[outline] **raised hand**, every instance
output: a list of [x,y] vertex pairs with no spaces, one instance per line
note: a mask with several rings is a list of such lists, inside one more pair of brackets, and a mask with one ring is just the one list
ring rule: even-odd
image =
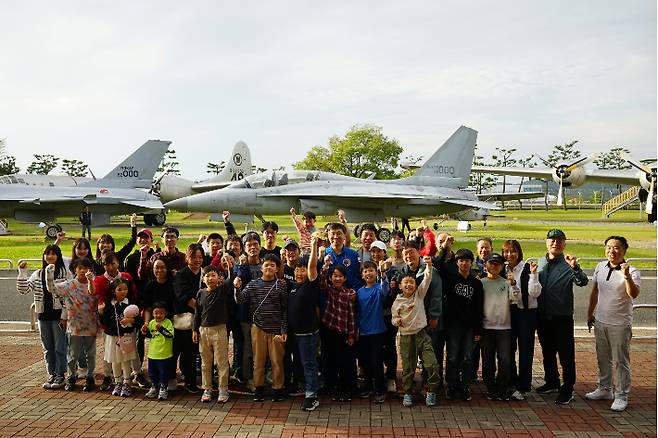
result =
[[570,265],[572,269],[575,269],[577,266],[577,258],[574,256],[570,254],[565,254],[565,256],[564,257],[566,262]]
[[137,214],[133,212],[130,218],[130,224],[131,228],[137,227],[136,226]]
[[534,261],[531,261],[530,264],[530,271],[532,274],[537,273],[538,268],[538,264]]
[[223,221],[226,223],[230,221],[230,217],[231,213],[229,211],[225,210],[222,213]]
[[242,280],[240,277],[236,277],[233,282],[233,284],[236,289],[240,289],[242,286]]

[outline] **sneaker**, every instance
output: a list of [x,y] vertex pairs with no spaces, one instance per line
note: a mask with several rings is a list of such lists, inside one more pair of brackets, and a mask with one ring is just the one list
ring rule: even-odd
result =
[[403,402],[402,403],[404,407],[412,407],[413,405],[413,398],[411,394],[405,394],[403,398]]
[[50,389],[59,389],[63,387],[65,383],[65,380],[64,375],[56,375],[55,378],[50,387]]
[[453,400],[457,398],[456,390],[453,388],[448,388],[445,393],[445,396],[446,400]]
[[94,379],[90,378],[87,378],[83,387],[83,391],[88,392],[94,391],[96,387]]
[[113,392],[112,390],[112,395],[115,396],[121,396],[122,386],[124,386],[120,383],[117,383],[115,386]]
[[243,383],[243,379],[239,376],[236,374],[232,374],[229,379],[231,381],[233,381],[239,384],[241,384]]
[[386,399],[386,397],[385,393],[376,392],[373,399],[374,403],[384,403]]
[[72,378],[69,378],[66,383],[64,387],[65,391],[74,391],[75,389],[76,383],[75,385],[76,380],[75,378],[71,379]]
[[501,401],[509,401],[511,397],[509,391],[506,391],[498,393],[496,400]]
[[176,391],[177,389],[177,379],[175,378],[173,378],[169,380],[167,384],[167,388],[168,392],[171,391]]
[[163,401],[163,400],[167,400],[168,396],[168,387],[166,386],[161,386],[161,388],[159,390],[158,396],[158,400]]
[[134,382],[141,388],[145,388],[150,386],[149,382],[148,381],[143,373],[139,373],[134,377]]
[[436,393],[432,392],[428,392],[426,395],[426,404],[428,407],[432,407],[436,405],[437,404],[437,400]]
[[77,375],[77,379],[85,379],[87,376],[87,368],[78,368],[76,375]]
[[593,391],[585,394],[585,398],[589,400],[613,400],[614,396],[612,392],[608,389],[598,387]]
[[202,403],[206,403],[210,402],[212,398],[212,394],[211,390],[204,390],[204,391],[201,397],[201,401]]
[[371,392],[370,390],[361,390],[359,394],[359,398],[363,399],[367,399],[370,398]]
[[49,375],[48,379],[42,384],[42,387],[45,389],[51,389],[53,383],[55,379],[55,375]]
[[350,392],[344,392],[346,393],[342,393],[340,401],[345,402],[351,402],[352,400],[352,393]]
[[265,400],[264,393],[264,388],[262,387],[257,387],[254,392],[253,401],[259,402],[263,402]]
[[128,383],[124,383],[122,386],[121,392],[120,395],[122,397],[129,397],[132,393],[132,388]]
[[252,393],[255,392],[256,388],[254,384],[253,379],[248,379],[245,385],[245,386],[248,391]]
[[574,399],[573,392],[560,391],[558,396],[555,401],[556,404],[561,405],[567,405]]
[[307,411],[312,411],[316,409],[319,405],[319,402],[317,398],[305,398],[303,403],[302,406],[302,410]]
[[220,389],[219,392],[217,402],[220,403],[224,403],[228,402],[229,398],[229,393],[227,389]]
[[187,392],[191,394],[196,394],[200,391],[196,384],[185,384],[184,387]]
[[147,393],[146,392],[145,397],[151,399],[155,399],[158,395],[159,390],[158,389],[156,386],[151,386]]
[[493,391],[488,391],[486,394],[486,399],[491,401],[500,399],[499,398],[499,396],[496,391],[491,390]]
[[629,402],[625,399],[619,398],[615,398],[613,403],[610,408],[612,410],[617,412],[621,412],[625,410]]
[[464,388],[462,391],[462,399],[465,401],[469,401],[472,399],[471,395],[470,388]]
[[282,389],[273,389],[272,397],[272,401],[275,402],[279,402],[283,401],[285,397]]
[[513,400],[520,401],[525,400],[525,395],[521,392],[517,390],[516,390],[511,394],[510,398]]
[[108,391],[111,387],[112,383],[112,379],[108,376],[105,376],[99,388],[102,391]]
[[535,391],[539,394],[544,394],[557,393],[560,389],[556,386],[552,386],[548,384],[545,384],[535,389]]
[[289,396],[294,397],[298,397],[304,395],[305,395],[305,389],[300,385],[296,385],[296,386],[292,388],[289,392]]
[[396,393],[397,391],[396,380],[393,379],[389,379],[387,382],[387,392],[392,393]]

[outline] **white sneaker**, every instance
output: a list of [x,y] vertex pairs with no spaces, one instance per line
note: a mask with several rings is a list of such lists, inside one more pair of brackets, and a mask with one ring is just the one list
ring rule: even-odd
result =
[[589,400],[613,400],[614,398],[612,391],[602,388],[598,387],[593,391],[585,394],[585,398]]
[[510,398],[514,400],[520,401],[525,400],[525,394],[517,390],[516,390],[511,394]]
[[625,399],[617,398],[615,398],[613,403],[610,408],[610,409],[614,411],[621,412],[625,410],[629,402]]
[[387,392],[392,393],[396,393],[397,391],[396,381],[392,379],[389,379],[387,383]]

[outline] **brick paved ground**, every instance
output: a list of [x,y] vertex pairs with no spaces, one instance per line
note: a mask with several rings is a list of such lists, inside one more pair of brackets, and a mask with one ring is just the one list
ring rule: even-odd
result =
[[[322,397],[319,410],[309,413],[300,410],[301,398],[291,399],[281,403],[255,403],[244,393],[232,392],[230,402],[223,406],[202,404],[196,395],[174,394],[165,402],[145,400],[141,389],[128,399],[117,399],[106,393],[93,393],[50,391],[41,389],[44,373],[37,334],[1,333],[0,341],[0,436],[50,436],[87,437],[126,436],[131,438],[168,436],[219,437],[302,437],[372,436],[382,437],[467,436],[656,436],[656,341],[633,341],[632,353],[633,385],[630,406],[626,412],[616,413],[609,410],[610,401],[592,402],[584,400],[583,394],[594,387],[596,376],[596,365],[593,339],[577,340],[577,399],[569,406],[555,406],[554,395],[542,396],[532,393],[524,402],[491,402],[484,398],[482,384],[474,385],[472,402],[446,402],[441,396],[440,405],[431,409],[419,404],[411,409],[403,408],[399,399],[392,399],[381,405],[371,404],[361,399],[342,405]],[[541,351],[537,350],[534,375],[541,376]]]

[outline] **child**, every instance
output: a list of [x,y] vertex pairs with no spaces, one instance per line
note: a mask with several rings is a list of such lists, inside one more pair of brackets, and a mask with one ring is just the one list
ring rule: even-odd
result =
[[[484,310],[483,325],[484,333],[481,341],[482,355],[482,371],[484,383],[487,387],[487,400],[510,400],[509,381],[511,366],[511,319],[510,304],[516,304],[519,290],[514,280],[507,280],[499,275],[506,261],[500,254],[492,253],[487,257],[485,265],[487,276],[481,280],[484,292]],[[498,360],[498,374],[496,378],[496,356]]]
[[93,375],[95,367],[96,353],[96,338],[98,327],[97,311],[98,301],[93,283],[93,263],[87,258],[80,258],[71,263],[75,274],[75,278],[55,283],[54,279],[55,265],[49,264],[46,268],[47,289],[54,292],[59,297],[63,297],[67,315],[67,332],[69,336],[69,349],[67,358],[69,371],[69,377],[64,389],[70,391],[74,390],[77,376],[77,361],[81,351],[85,351],[87,367],[86,381],[82,391],[92,391],[95,387]]
[[269,357],[272,368],[272,381],[273,395],[272,400],[276,402],[283,400],[284,373],[283,363],[284,345],[287,339],[287,293],[285,281],[277,279],[277,274],[281,265],[281,261],[276,255],[268,254],[263,258],[261,278],[253,279],[242,289],[242,280],[238,276],[234,281],[236,303],[243,303],[248,302],[252,310],[253,322],[251,329],[251,335],[253,354],[253,376],[255,388],[254,401],[264,401],[265,359]]
[[122,278],[117,278],[110,283],[106,300],[98,306],[100,321],[104,326],[105,336],[104,361],[111,364],[115,385],[112,395],[116,396],[127,397],[131,395],[131,363],[136,357],[136,346],[135,333],[136,317],[124,317],[124,311],[131,303],[129,297],[129,291],[132,286],[130,282]]
[[316,220],[316,215],[310,211],[303,212],[303,222],[297,218],[296,211],[294,207],[289,210],[290,211],[295,227],[299,234],[301,250],[302,250],[304,254],[308,254],[310,250],[310,243],[312,235],[316,230],[315,224]]
[[219,383],[218,403],[225,403],[229,400],[228,383],[229,372],[228,357],[228,339],[227,324],[229,320],[232,287],[229,280],[225,280],[220,270],[216,266],[210,265],[203,268],[203,278],[206,288],[200,289],[196,297],[197,304],[195,310],[194,328],[192,339],[194,343],[198,343],[202,361],[202,386],[204,390],[200,400],[205,403],[210,402],[212,395],[213,358],[218,371]]
[[482,333],[483,291],[481,281],[471,273],[471,268],[474,261],[474,254],[468,249],[462,248],[456,252],[455,257],[458,270],[456,274],[449,271],[444,273],[446,280],[446,320],[447,344],[446,379],[448,386],[446,390],[446,400],[456,399],[459,394],[465,402],[471,400],[470,383],[472,375],[472,351],[474,347],[474,342],[479,341]]
[[157,396],[159,400],[166,400],[168,396],[168,388],[167,384],[171,373],[173,353],[173,339],[175,331],[171,320],[167,318],[166,304],[160,301],[153,303],[152,313],[153,319],[149,321],[148,325],[142,327],[141,331],[146,337],[151,338],[148,350],[148,370],[152,385],[150,389],[146,394],[146,398],[154,398]]
[[323,355],[327,356],[327,374],[325,382],[330,387],[334,387],[336,392],[333,398],[336,401],[351,401],[352,390],[356,387],[356,369],[354,345],[356,336],[355,290],[344,287],[348,277],[348,270],[342,265],[335,265],[330,272],[329,268],[332,256],[326,255],[322,273],[330,273],[330,285],[324,278],[320,288],[326,299],[326,305],[322,321],[325,330],[323,340],[326,345]]
[[415,371],[418,357],[422,359],[424,367],[428,374],[429,390],[426,395],[426,405],[430,407],[436,405],[436,392],[439,386],[438,363],[432,347],[431,339],[425,330],[427,322],[424,299],[431,282],[433,270],[430,257],[425,257],[426,268],[421,283],[417,287],[415,275],[411,274],[403,274],[399,284],[402,294],[398,295],[392,306],[392,323],[400,329],[400,348],[403,366],[402,382],[405,392],[402,405],[410,408],[413,404],[412,391]]
[[63,305],[62,300],[58,299],[46,285],[46,267],[51,264],[55,266],[54,276],[57,280],[71,278],[64,264],[61,249],[55,245],[47,245],[42,256],[42,268],[34,271],[28,280],[27,271],[27,262],[23,261],[19,264],[17,283],[17,291],[22,295],[32,292],[34,293],[34,303],[38,321],[48,378],[42,385],[44,389],[59,389],[64,386],[65,379],[67,342],[65,330],[66,318],[66,312],[62,311]]
[[299,356],[303,368],[305,388],[305,398],[301,409],[307,411],[313,411],[319,406],[318,395],[318,366],[317,357],[319,334],[319,325],[317,309],[319,297],[319,288],[317,270],[318,248],[318,238],[314,236],[311,239],[309,259],[306,265],[303,259],[297,261],[294,270],[294,282],[288,297],[288,328],[290,333],[294,334],[297,348],[293,353]]
[[384,301],[390,292],[389,283],[385,275],[385,271],[383,261],[381,266],[384,270],[381,281],[377,283],[378,277],[377,265],[372,261],[363,262],[362,275],[365,285],[357,290],[357,295],[359,346],[359,361],[364,373],[365,383],[361,393],[361,398],[368,398],[373,388],[375,393],[374,398],[374,403],[383,403],[385,399],[385,384],[383,368],[383,352],[385,337],[387,331],[384,319]]

